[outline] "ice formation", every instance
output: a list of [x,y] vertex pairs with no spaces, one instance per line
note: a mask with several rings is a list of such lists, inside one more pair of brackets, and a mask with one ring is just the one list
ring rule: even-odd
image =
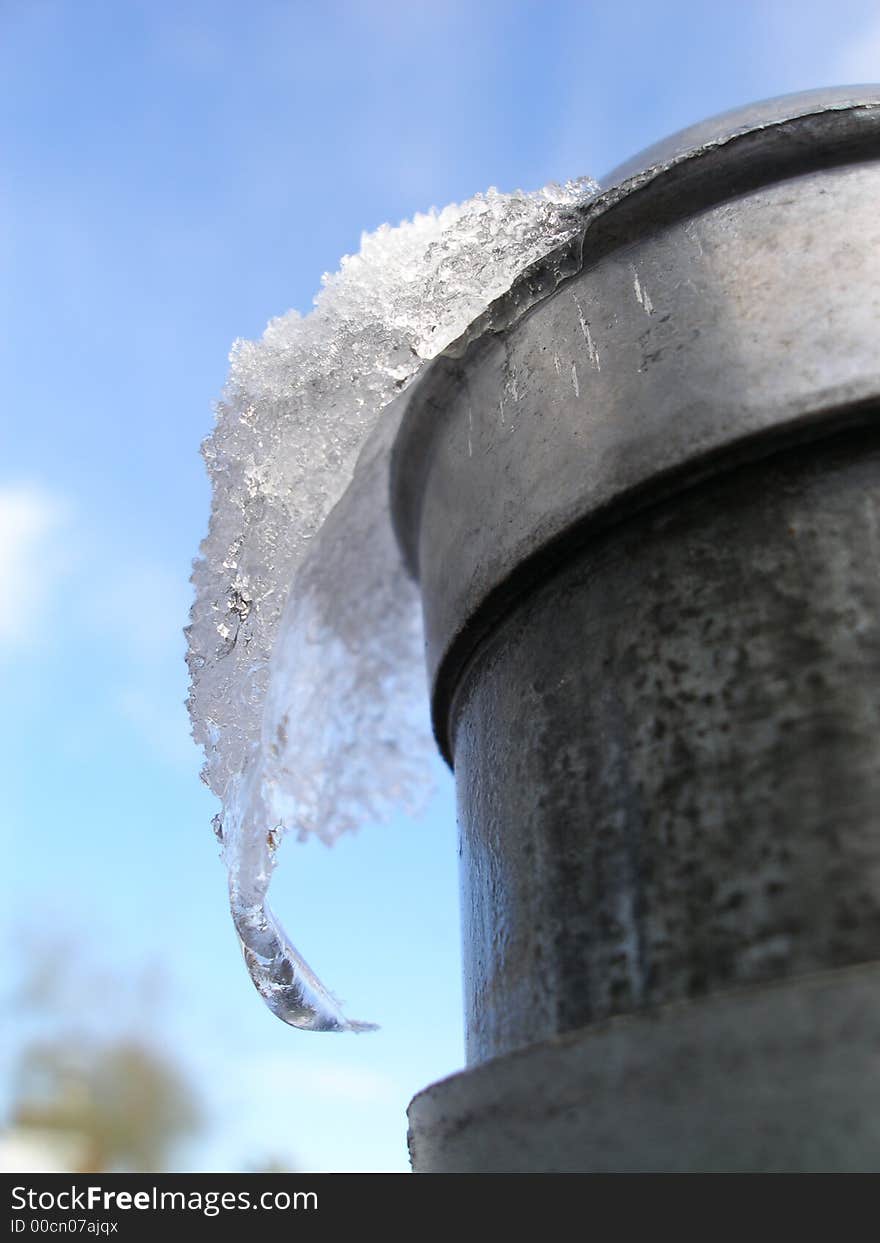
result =
[[362,237],[361,251],[325,280],[310,314],[289,313],[270,322],[260,342],[236,342],[215,428],[202,450],[214,486],[210,526],[194,568],[195,601],[188,630],[193,735],[206,749],[205,780],[223,804],[214,824],[228,872],[233,918],[254,984],[275,1014],[293,1026],[317,1030],[363,1030],[371,1025],[351,1022],[288,940],[265,900],[279,843],[284,833],[315,834],[329,844],[341,833],[419,803],[427,787],[430,745],[418,593],[403,569],[388,516],[388,451],[401,415],[405,389],[425,362],[449,346],[505,292],[523,269],[583,231],[584,209],[596,191],[587,179],[531,194],[490,192]]

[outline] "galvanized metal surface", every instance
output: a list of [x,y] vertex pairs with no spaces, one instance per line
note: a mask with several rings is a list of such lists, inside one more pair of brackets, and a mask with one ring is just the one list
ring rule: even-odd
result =
[[880,1168],[880,969],[875,967],[843,970],[771,988],[748,990],[606,1023],[495,1060],[433,1085],[414,1099],[409,1108],[411,1155],[416,1172],[877,1172]]
[[[872,86],[759,105],[672,138],[622,170],[587,215],[584,237],[527,273],[425,376],[414,392],[394,450],[392,504],[399,540],[422,589],[435,733],[456,774],[461,834],[468,1058],[478,1068],[420,1095],[411,1108],[415,1169],[860,1169],[877,1167],[876,1100],[859,1092],[858,1076],[875,1072],[879,1043],[877,970],[852,966],[880,958],[880,220],[880,89]],[[817,990],[805,980],[830,967],[839,971]]]
[[762,453],[767,440],[814,434],[818,424],[857,418],[880,392],[880,212],[880,90],[865,87],[862,105],[794,118],[736,137],[613,189],[588,226],[580,260],[583,268],[503,333],[486,333],[471,342],[462,356],[437,359],[413,394],[395,449],[393,503],[400,540],[421,583],[435,732],[449,762],[448,706],[463,665],[478,642],[528,584],[543,575],[547,558],[565,555],[560,545],[688,480],[724,467],[733,457]]
[[530,595],[491,635],[469,666],[454,703],[453,729],[461,850],[465,1004],[468,1062],[473,1063],[615,1014],[733,986],[880,957],[880,426],[793,450],[729,473],[629,519],[592,542]]
[[[684,159],[691,160],[697,153],[706,152],[735,138],[746,135],[759,135],[765,128],[771,132],[785,122],[820,117],[820,125],[823,129],[831,112],[862,108],[868,102],[880,102],[880,93],[876,84],[851,85],[824,87],[753,102],[704,119],[673,134],[646,148],[616,167],[603,177],[602,185],[607,188],[633,183],[633,179],[651,177]],[[811,154],[816,153],[812,149],[824,143],[821,136],[817,142],[811,143]]]

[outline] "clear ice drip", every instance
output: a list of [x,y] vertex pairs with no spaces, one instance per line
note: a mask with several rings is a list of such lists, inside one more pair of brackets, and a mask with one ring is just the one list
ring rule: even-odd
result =
[[365,820],[380,820],[402,806],[414,811],[429,787],[430,732],[423,680],[421,620],[417,591],[404,571],[391,529],[388,507],[388,452],[403,409],[399,396],[425,363],[458,339],[526,267],[580,234],[596,184],[586,179],[531,194],[488,193],[362,237],[360,254],[344,258],[339,273],[326,277],[309,315],[292,312],[270,322],[260,342],[236,341],[215,428],[202,449],[213,487],[212,519],[193,572],[196,596],[188,629],[192,732],[207,754],[202,777],[223,802],[215,827],[227,869],[232,913],[251,977],[270,1009],[291,1026],[314,1030],[361,1031],[372,1025],[352,1022],[290,943],[265,900],[282,835],[317,835],[328,844]]

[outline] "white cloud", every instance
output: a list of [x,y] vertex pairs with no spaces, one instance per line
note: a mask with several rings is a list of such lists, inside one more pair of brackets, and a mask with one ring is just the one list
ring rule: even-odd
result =
[[405,1171],[408,1167],[405,1144],[406,1106],[416,1087],[385,1070],[359,1062],[357,1050],[349,1057],[341,1047],[338,1061],[315,1050],[309,1037],[297,1032],[286,1052],[217,1059],[217,1073],[211,1074],[223,1097],[217,1104],[234,1123],[242,1151],[283,1155],[293,1147],[292,1159],[297,1169],[313,1172],[364,1172]]
[[27,644],[34,636],[44,618],[49,596],[64,572],[66,557],[59,537],[64,517],[64,507],[58,499],[33,484],[0,486],[0,641],[6,649]]
[[375,1069],[350,1063],[312,1060],[295,1062],[288,1057],[263,1059],[258,1068],[249,1063],[246,1073],[251,1091],[262,1091],[269,1097],[281,1095],[297,1101],[307,1098],[315,1102],[339,1101],[361,1105],[372,1105],[386,1101],[395,1101],[402,1090],[389,1076]]
[[81,1169],[85,1157],[83,1141],[68,1137],[61,1133],[43,1128],[25,1127],[0,1132],[0,1170],[8,1174],[43,1173],[65,1173]]

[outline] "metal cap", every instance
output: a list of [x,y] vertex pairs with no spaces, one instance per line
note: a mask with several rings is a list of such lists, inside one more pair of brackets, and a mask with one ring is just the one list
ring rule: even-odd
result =
[[530,268],[463,338],[431,364],[412,391],[392,455],[392,516],[407,563],[421,583],[435,730],[440,748],[451,762],[450,710],[460,674],[476,647],[518,598],[595,530],[696,481],[775,447],[873,417],[880,401],[880,86],[817,91],[758,104],[684,130],[616,169],[585,214],[583,235]]
[[729,110],[684,128],[644,149],[617,166],[601,179],[601,186],[606,190],[647,174],[653,175],[679,161],[723,144],[740,135],[778,125],[783,122],[836,110],[846,110],[871,104],[880,104],[880,84],[866,84],[822,88],[775,97]]

